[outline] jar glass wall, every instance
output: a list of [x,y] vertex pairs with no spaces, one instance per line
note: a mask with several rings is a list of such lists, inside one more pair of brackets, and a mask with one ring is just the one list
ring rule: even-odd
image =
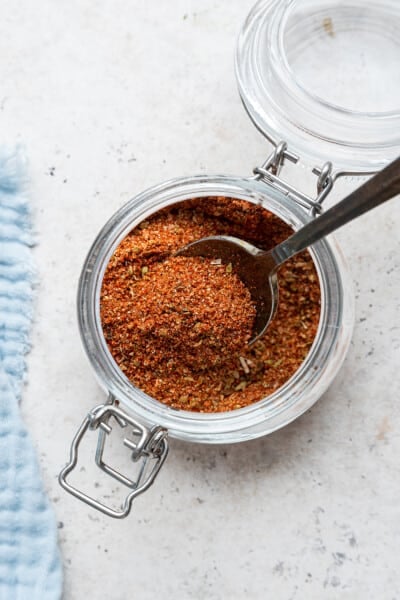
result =
[[190,441],[213,443],[236,442],[264,435],[282,427],[296,418],[318,400],[331,382],[341,365],[350,342],[353,322],[353,298],[351,282],[345,262],[334,240],[330,239],[316,243],[310,251],[317,269],[321,290],[321,313],[318,331],[310,352],[297,372],[275,393],[247,407],[222,413],[200,413],[173,409],[153,399],[131,383],[116,364],[108,349],[103,335],[100,317],[100,294],[103,276],[111,256],[122,239],[141,222],[160,209],[187,199],[208,196],[222,196],[238,198],[262,205],[297,230],[310,219],[308,213],[283,193],[264,182],[246,178],[201,176],[167,182],[143,192],[119,210],[104,227],[93,244],[85,263],[80,280],[78,295],[79,324],[85,348],[101,386],[117,400],[132,414],[148,426],[159,425],[167,428],[171,436]]

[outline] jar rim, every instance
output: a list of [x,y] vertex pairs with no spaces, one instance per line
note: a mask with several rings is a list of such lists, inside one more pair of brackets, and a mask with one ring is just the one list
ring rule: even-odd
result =
[[[400,23],[400,7],[389,0],[377,3],[352,0],[350,7],[334,0],[305,2],[296,0],[259,0],[251,10],[240,32],[236,51],[235,66],[239,91],[246,110],[256,126],[267,138],[275,144],[282,140],[286,142],[288,147],[307,162],[319,165],[324,162],[331,161],[335,169],[356,172],[368,172],[378,170],[398,155],[400,146],[400,107],[367,109],[361,109],[358,105],[350,108],[333,101],[312,89],[297,77],[288,59],[287,40],[292,44],[301,39],[301,19],[311,22],[309,35],[322,36],[315,24],[317,18],[321,30],[325,13],[340,31],[340,22],[344,22],[343,28],[352,26],[372,30],[383,39],[390,34],[385,23]],[[287,27],[294,10],[298,10],[296,24]],[[360,14],[365,16],[364,20],[355,18]],[[397,76],[398,88],[400,93],[400,80]],[[373,19],[369,14],[380,16]],[[328,41],[333,43],[334,36]]]
[[[174,437],[191,441],[211,443],[235,442],[260,436],[282,427],[299,416],[315,402],[329,384],[341,365],[350,342],[353,320],[353,297],[343,282],[347,272],[344,260],[334,241],[324,240],[315,244],[312,252],[320,280],[322,297],[320,326],[312,347],[304,362],[292,377],[272,395],[246,407],[222,413],[198,413],[173,409],[150,397],[130,382],[116,364],[107,347],[102,330],[100,316],[100,293],[103,276],[110,257],[119,243],[131,229],[161,208],[188,198],[216,195],[235,197],[262,204],[296,229],[309,220],[306,212],[278,190],[252,179],[218,176],[199,176],[165,182],[138,195],[119,210],[105,225],[91,247],[81,274],[78,290],[78,320],[84,346],[101,386],[146,424],[166,427]],[[313,369],[312,361],[325,366]]]

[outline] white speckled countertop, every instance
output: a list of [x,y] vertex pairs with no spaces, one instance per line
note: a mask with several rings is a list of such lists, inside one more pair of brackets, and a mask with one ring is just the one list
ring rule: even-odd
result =
[[115,210],[139,191],[171,177],[205,172],[247,173],[267,155],[269,147],[247,118],[237,92],[232,64],[236,35],[254,0],[226,2],[178,0],[150,3],[139,0],[40,2],[4,0],[0,28],[0,120],[2,140],[24,142],[30,159],[34,202],[39,243],[35,251],[41,278],[29,365],[29,382],[23,397],[23,411],[40,457],[44,480],[57,515],[65,572],[65,599],[76,600],[83,598],[123,600],[129,597],[209,600],[273,598],[277,600],[400,599],[400,589],[399,354],[399,245],[400,215],[398,200],[348,226],[337,235],[348,258],[353,264],[357,317],[352,345],[343,368],[328,392],[308,413],[281,431],[257,441],[234,446],[208,447],[171,440],[171,453],[155,485],[135,502],[133,514],[125,521],[109,520],[61,491],[56,476],[67,459],[71,438],[86,412],[104,399],[80,343],[75,308],[77,281],[85,254],[99,229]]

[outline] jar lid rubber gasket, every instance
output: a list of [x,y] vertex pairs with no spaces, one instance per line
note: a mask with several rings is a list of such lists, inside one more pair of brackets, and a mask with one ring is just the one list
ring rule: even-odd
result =
[[400,35],[400,4],[395,0],[350,0],[260,0],[251,10],[240,33],[236,55],[236,69],[239,91],[245,107],[256,126],[269,140],[276,144],[281,140],[305,162],[314,166],[330,160],[335,169],[356,172],[376,171],[400,154]]

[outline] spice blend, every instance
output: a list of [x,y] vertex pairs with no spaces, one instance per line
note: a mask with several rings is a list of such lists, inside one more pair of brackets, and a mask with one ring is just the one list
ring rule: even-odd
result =
[[251,337],[255,314],[255,310],[248,290],[229,265],[222,265],[206,259],[175,256],[141,269],[141,277],[130,292],[129,301],[118,306],[118,317],[126,326],[127,338],[124,343],[124,349],[134,360],[140,358],[144,366],[161,372],[175,370],[185,366],[196,371],[206,369],[229,361],[233,355],[238,354]]
[[102,326],[107,345],[118,366],[133,383],[154,398],[176,409],[206,412],[217,412],[237,409],[258,401],[274,392],[294,374],[306,357],[316,334],[320,312],[320,291],[317,274],[311,256],[306,251],[282,265],[278,274],[280,298],[277,312],[265,335],[250,347],[246,344],[251,337],[255,311],[249,292],[233,270],[235,266],[197,257],[173,257],[174,252],[188,243],[209,235],[232,235],[246,240],[267,251],[293,233],[290,227],[266,209],[243,200],[221,197],[208,197],[188,200],[158,212],[134,229],[120,244],[110,260],[103,281],[100,303]]

